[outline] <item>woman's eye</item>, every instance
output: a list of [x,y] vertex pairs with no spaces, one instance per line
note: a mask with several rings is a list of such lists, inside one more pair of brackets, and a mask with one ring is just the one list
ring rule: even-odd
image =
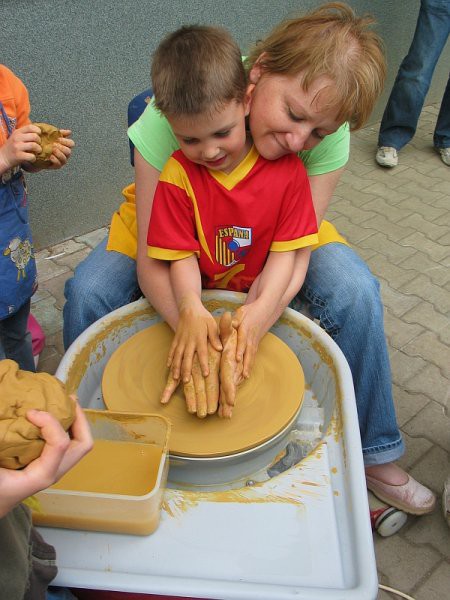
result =
[[304,119],[303,118],[298,116],[299,115],[294,114],[291,109],[288,109],[288,114],[290,119],[295,122],[300,122]]
[[215,135],[216,137],[223,138],[229,136],[230,132],[230,130],[223,130],[225,131],[216,132]]

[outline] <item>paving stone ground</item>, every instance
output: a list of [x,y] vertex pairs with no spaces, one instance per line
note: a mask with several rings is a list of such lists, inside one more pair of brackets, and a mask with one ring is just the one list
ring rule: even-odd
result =
[[[443,164],[432,146],[432,135],[439,106],[434,105],[424,108],[415,138],[400,154],[399,166],[394,169],[382,169],[374,162],[378,125],[366,128],[352,135],[351,158],[337,190],[327,217],[333,221],[367,263],[380,282],[385,309],[385,325],[391,358],[394,390],[399,422],[405,439],[406,451],[401,463],[414,476],[434,490],[440,498],[445,480],[450,471],[450,205],[450,168]],[[409,517],[407,524],[395,536],[384,538],[373,535],[380,583],[400,590],[419,600],[444,600],[450,597],[450,532],[439,507],[432,515],[418,518]],[[37,254],[40,288],[33,299],[32,310],[47,334],[46,346],[40,357],[39,370],[54,373],[63,354],[61,331],[64,283],[75,267],[108,232],[105,227],[41,250]],[[399,597],[380,590],[379,600]]]

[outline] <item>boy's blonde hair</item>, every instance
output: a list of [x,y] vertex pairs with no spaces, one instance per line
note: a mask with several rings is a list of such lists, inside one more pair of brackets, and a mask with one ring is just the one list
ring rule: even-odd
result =
[[328,96],[332,90],[325,88],[322,92],[326,106],[336,105],[338,120],[349,121],[352,131],[362,127],[372,112],[374,105],[382,90],[386,73],[386,66],[382,42],[380,37],[368,27],[375,21],[369,16],[359,18],[349,6],[340,2],[331,2],[323,5],[304,16],[283,21],[263,40],[257,43],[248,56],[247,65],[249,69],[256,63],[260,65],[264,73],[291,76],[302,75],[301,83],[305,92],[319,76],[326,76],[335,82],[335,92]]
[[183,27],[165,37],[154,53],[151,70],[152,83],[156,106],[163,114],[173,116],[193,116],[201,114],[212,114],[232,100],[243,101],[247,84],[246,76],[239,47],[225,29],[209,26],[193,25]]

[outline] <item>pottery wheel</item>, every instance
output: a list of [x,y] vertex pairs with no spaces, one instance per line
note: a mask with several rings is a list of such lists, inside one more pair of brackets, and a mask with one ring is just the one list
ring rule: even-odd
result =
[[103,398],[108,410],[159,414],[171,420],[172,426],[169,447],[171,455],[195,457],[212,457],[225,456],[253,448],[272,438],[290,424],[300,409],[304,392],[304,377],[302,368],[296,356],[288,346],[275,335],[268,333],[262,339],[250,378],[239,387],[232,419],[221,419],[215,414],[202,419],[187,412],[181,385],[167,405],[161,405],[159,399],[164,388],[168,372],[166,362],[173,334],[167,323],[158,323],[135,334],[122,344],[112,355],[105,368],[102,381]]

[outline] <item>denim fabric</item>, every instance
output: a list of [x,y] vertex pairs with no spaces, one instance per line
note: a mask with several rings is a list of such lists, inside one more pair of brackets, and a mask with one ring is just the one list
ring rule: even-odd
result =
[[[422,0],[415,32],[408,54],[401,63],[392,91],[385,109],[380,128],[378,145],[393,147],[399,150],[409,142],[414,136],[419,118],[431,81],[435,67],[448,38],[450,31],[450,0]],[[436,124],[433,141],[436,148],[450,148],[450,77],[444,93]]]
[[76,338],[89,326],[103,316],[120,307],[125,305],[138,298],[141,294],[138,284],[136,270],[136,262],[127,256],[118,252],[106,250],[107,237],[75,268],[74,277],[66,282],[64,291],[67,301],[63,310],[64,323],[63,328],[63,335],[64,345],[66,350]]
[[0,320],[0,360],[6,358],[16,361],[19,365],[20,369],[35,372],[35,364],[32,349],[32,339],[27,327],[28,318],[30,311],[30,300],[28,300],[20,309],[9,317]]
[[330,243],[312,252],[309,269],[302,289],[290,306],[298,309],[306,304],[311,316],[319,320],[321,325],[334,340],[343,352],[349,364],[353,377],[364,460],[365,465],[382,464],[398,459],[404,452],[403,442],[397,424],[392,394],[390,364],[384,333],[383,312],[378,282],[362,259],[348,246],[338,243]]

